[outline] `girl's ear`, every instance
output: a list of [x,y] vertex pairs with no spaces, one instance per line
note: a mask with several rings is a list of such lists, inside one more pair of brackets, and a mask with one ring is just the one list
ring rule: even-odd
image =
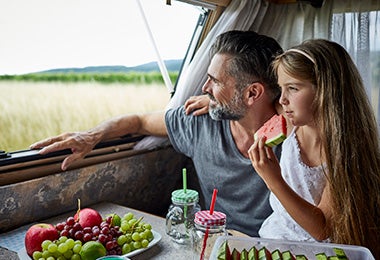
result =
[[265,89],[262,83],[258,82],[255,82],[248,86],[246,93],[245,92],[247,103],[248,101],[248,105],[252,105],[255,101],[262,97]]

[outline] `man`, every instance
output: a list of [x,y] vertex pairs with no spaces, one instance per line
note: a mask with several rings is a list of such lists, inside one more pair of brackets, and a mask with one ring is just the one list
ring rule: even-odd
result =
[[[39,152],[43,154],[69,148],[74,152],[65,158],[62,164],[63,171],[75,161],[82,158],[92,150],[96,144],[101,141],[129,134],[138,134],[162,136],[168,136],[174,148],[187,156],[192,158],[197,172],[202,194],[205,200],[206,205],[210,205],[213,189],[218,188],[218,195],[214,209],[227,214],[227,228],[234,229],[252,236],[258,236],[257,232],[264,220],[272,211],[269,204],[269,192],[264,183],[254,170],[248,156],[248,149],[254,143],[253,135],[264,123],[276,113],[275,105],[278,99],[279,91],[276,80],[271,70],[270,65],[275,55],[282,52],[281,46],[273,39],[253,32],[243,31],[231,31],[218,36],[211,49],[211,62],[208,69],[208,79],[202,89],[210,97],[209,115],[195,116],[187,114],[190,108],[186,111],[184,107],[163,112],[135,115],[127,115],[111,119],[85,132],[67,133],[35,143],[30,147],[33,149],[45,147]],[[281,148],[277,147],[274,152],[279,156]]]

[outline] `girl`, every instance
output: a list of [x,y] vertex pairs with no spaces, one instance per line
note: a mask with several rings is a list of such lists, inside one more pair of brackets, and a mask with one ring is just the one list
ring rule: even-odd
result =
[[270,202],[274,212],[264,222],[259,232],[261,237],[268,238],[311,241],[316,240],[327,240],[335,243],[359,245],[370,248],[376,259],[380,259],[380,169],[379,137],[375,117],[367,97],[359,72],[345,49],[338,44],[327,40],[307,40],[300,45],[288,50],[276,58],[273,65],[281,91],[280,103],[283,108],[283,112],[290,124],[294,126],[284,143],[280,163],[279,164],[271,149],[265,146],[265,138],[257,139],[248,151],[253,166],[271,191]]

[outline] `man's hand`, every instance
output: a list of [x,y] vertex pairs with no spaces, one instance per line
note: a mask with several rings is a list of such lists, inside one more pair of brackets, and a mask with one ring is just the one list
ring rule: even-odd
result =
[[209,99],[208,95],[204,94],[206,95],[192,96],[185,102],[185,106],[184,104],[186,114],[189,115],[191,112],[195,116],[206,114],[208,113],[209,109],[209,103],[210,99]]
[[64,133],[55,137],[48,138],[41,141],[35,143],[30,146],[31,149],[37,149],[42,148],[39,152],[39,154],[45,154],[57,151],[68,149],[72,150],[72,154],[66,157],[61,165],[61,169],[64,171],[74,162],[85,157],[95,146],[98,142],[94,136],[95,135],[88,132],[76,132],[72,133]]

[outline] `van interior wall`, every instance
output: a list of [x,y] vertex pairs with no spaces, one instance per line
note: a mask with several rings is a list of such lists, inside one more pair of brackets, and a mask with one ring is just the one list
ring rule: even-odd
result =
[[88,207],[99,202],[110,202],[137,209],[164,217],[171,202],[171,191],[182,187],[182,169],[186,167],[189,176],[194,176],[188,179],[189,188],[198,187],[194,178],[195,174],[192,161],[188,158],[178,153],[171,146],[155,150],[125,158],[67,171],[8,185],[0,186],[0,197],[2,201],[0,208],[0,233],[31,223],[36,222],[68,212],[77,210],[79,198],[81,208]]

